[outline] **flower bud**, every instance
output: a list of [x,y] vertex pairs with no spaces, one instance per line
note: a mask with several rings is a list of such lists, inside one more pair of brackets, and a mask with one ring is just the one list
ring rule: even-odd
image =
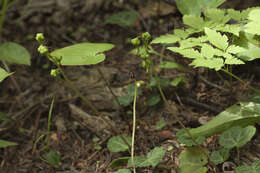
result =
[[142,34],[142,39],[145,41],[149,41],[151,39],[151,35],[147,32],[146,32]]
[[44,40],[44,37],[43,33],[37,33],[35,39],[41,44],[42,44]]
[[140,44],[140,39],[137,37],[133,39],[131,39],[131,44],[135,46],[139,46]]
[[48,53],[48,48],[46,46],[42,45],[40,45],[37,50],[38,50],[39,53],[43,55],[44,54]]
[[59,74],[59,69],[51,69],[50,75],[53,77],[57,77]]

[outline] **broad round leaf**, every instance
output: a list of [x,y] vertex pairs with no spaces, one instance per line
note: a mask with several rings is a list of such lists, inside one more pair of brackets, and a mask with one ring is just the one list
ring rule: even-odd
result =
[[30,55],[28,51],[24,47],[19,44],[13,42],[9,42],[0,45],[0,60],[2,60],[6,61],[10,63],[22,64],[29,65],[31,64],[30,61],[31,56]]
[[224,162],[225,161],[229,158],[229,149],[224,148],[216,151],[213,151],[210,156],[211,160],[217,165]]
[[179,162],[180,160],[179,169],[178,173],[205,173],[207,172],[207,168],[203,165],[206,165],[208,162],[207,158],[200,149],[199,147],[190,147],[189,149],[183,150],[179,156]]
[[242,128],[238,126],[234,126],[223,133],[219,138],[219,144],[224,147],[226,148],[230,148],[230,149],[234,147],[241,147],[247,143],[247,142],[251,140],[251,139],[254,135],[256,131],[256,128],[252,126],[248,126],[244,128]]
[[[117,152],[126,151],[128,149],[128,145],[124,142],[120,136],[114,136],[110,138],[107,144],[108,149],[112,152]],[[127,136],[125,134],[121,136],[129,143],[127,144],[131,144],[131,137]]]
[[101,53],[103,52],[111,49],[115,46],[113,44],[101,43],[81,43],[77,44],[59,49],[56,50],[51,53],[51,56],[57,57],[61,57],[61,64],[64,65],[91,65],[99,63],[105,60],[105,55]]

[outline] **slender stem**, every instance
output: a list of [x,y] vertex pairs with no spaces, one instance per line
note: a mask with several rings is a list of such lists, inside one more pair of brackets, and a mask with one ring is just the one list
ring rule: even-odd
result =
[[[19,93],[23,92],[22,91],[21,88],[15,79],[16,78],[12,75],[11,74],[10,78],[13,84]],[[10,69],[5,61],[2,61],[3,64],[7,72],[10,73],[11,72]]]
[[117,103],[120,107],[122,109],[124,108],[121,106],[119,101],[117,97],[110,86],[110,85],[108,81],[105,77],[102,71],[98,66],[97,69],[100,75],[105,82],[106,85],[112,95]]
[[253,90],[255,92],[259,94],[260,94],[260,90],[257,89],[248,84],[240,78],[232,73],[224,69],[222,69],[220,70],[226,73],[239,81],[244,84],[249,88]]
[[154,69],[155,69],[153,62],[151,62],[152,69],[152,73],[156,74],[155,75],[155,76],[157,87],[163,100],[166,105],[168,109],[177,121],[182,127],[194,143],[200,148],[202,152],[207,158],[210,164],[214,167],[217,172],[218,172],[218,169],[212,160],[211,161],[209,154],[208,156],[208,152],[203,149],[203,148],[196,140],[185,126],[179,118],[175,113],[175,110],[171,107],[166,98],[164,93],[163,92],[161,87],[160,82],[158,75]]
[[46,149],[48,149],[50,140],[50,135],[51,121],[52,113],[54,102],[54,98],[53,98],[51,103],[48,115],[48,125],[47,130],[46,145]]
[[0,42],[2,39],[2,33],[3,25],[5,20],[6,12],[8,5],[8,0],[4,0],[3,3],[2,10],[1,11],[0,26]]
[[236,147],[237,153],[237,161],[239,164],[240,160],[240,151],[238,147]]
[[137,83],[136,80],[134,84],[135,86],[134,95],[133,110],[133,122],[132,133],[132,137],[131,152],[131,157],[132,165],[134,173],[136,173],[136,170],[134,160],[134,148],[135,136],[136,120],[136,108],[137,92]]
[[99,113],[96,107],[84,96],[82,94],[76,87],[69,79],[59,64],[56,64],[61,73],[65,80],[65,81],[69,86],[83,101],[93,110],[96,115],[99,115]]

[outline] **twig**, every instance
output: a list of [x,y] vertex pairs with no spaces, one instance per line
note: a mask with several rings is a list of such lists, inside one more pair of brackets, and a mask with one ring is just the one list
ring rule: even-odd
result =
[[200,79],[205,83],[213,87],[221,90],[227,93],[231,92],[229,91],[231,90],[222,87],[211,82],[207,80],[203,77],[200,75],[198,76],[199,78]]

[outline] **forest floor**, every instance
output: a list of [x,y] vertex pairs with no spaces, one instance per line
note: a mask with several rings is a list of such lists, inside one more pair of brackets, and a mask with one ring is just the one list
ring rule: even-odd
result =
[[[110,137],[124,133],[131,136],[132,126],[132,115],[127,112],[132,112],[132,105],[119,109],[113,102],[114,98],[108,90],[97,70],[97,67],[101,69],[117,96],[124,95],[126,88],[132,81],[129,74],[135,74],[136,79],[147,81],[145,71],[141,66],[141,59],[129,53],[133,47],[127,43],[127,39],[136,37],[147,30],[154,38],[162,34],[169,33],[174,29],[183,27],[181,15],[174,5],[165,5],[162,10],[155,9],[157,1],[142,2],[136,1],[127,2],[95,0],[77,1],[69,0],[65,1],[53,0],[40,1],[35,0],[30,3],[26,1],[19,1],[9,8],[3,32],[3,40],[19,42],[29,50],[32,57],[30,66],[10,65],[10,71],[15,71],[15,75],[0,84],[0,111],[12,118],[16,122],[11,124],[0,124],[0,138],[18,143],[19,145],[0,150],[0,173],[7,173],[96,173],[111,173],[117,169],[111,169],[110,164],[114,159],[130,155],[126,152],[120,153],[112,153],[106,148],[107,141]],[[170,104],[175,108],[175,112],[186,126],[192,128],[200,126],[233,104],[239,101],[246,101],[252,92],[240,82],[233,80],[231,89],[229,93],[225,92],[227,87],[224,82],[219,79],[215,72],[200,68],[194,69],[188,65],[190,61],[167,51],[157,45],[156,49],[177,62],[188,68],[189,72],[181,72],[174,70],[160,70],[160,76],[169,79],[182,76],[187,78],[188,82],[181,88],[167,87],[164,91]],[[87,121],[82,120],[82,115],[94,113],[74,93],[70,88],[50,76],[50,69],[54,67],[46,58],[37,53],[38,44],[34,39],[35,34],[40,32],[44,33],[48,47],[52,50],[81,42],[112,43],[116,47],[106,53],[106,60],[100,64],[93,66],[66,67],[65,72],[83,94],[90,99],[100,112],[106,115],[117,127],[117,133],[108,130],[104,132],[100,123],[89,125]],[[137,125],[135,151],[136,155],[146,155],[153,147],[161,146],[167,149],[171,145],[174,149],[168,151],[163,159],[157,167],[138,168],[138,172],[143,173],[150,172],[175,173],[178,166],[178,155],[184,149],[177,141],[176,133],[181,127],[168,111],[163,103],[152,106],[147,106],[146,101],[156,90],[143,88],[143,94],[138,96],[137,105]],[[104,20],[113,14],[124,10],[137,10],[140,15],[135,23],[129,27],[121,27],[117,25],[105,24]],[[55,96],[51,124],[49,149],[57,152],[61,157],[59,167],[54,167],[46,162],[45,137],[38,138],[47,134],[48,120],[48,114],[52,100],[51,96]],[[250,163],[260,157],[260,149],[254,145],[254,141],[260,139],[259,132],[255,137],[241,152],[241,159],[243,163]],[[260,74],[247,73],[235,68],[234,72],[247,82],[256,87],[260,86]],[[226,8],[242,9],[260,5],[258,1],[234,1],[222,5]],[[234,163],[232,159],[218,169],[234,171]],[[217,147],[216,139],[213,135],[204,145],[212,148]],[[163,121],[167,124],[160,130],[156,124]],[[98,143],[93,142],[94,137],[101,138]],[[156,62],[160,63],[160,57],[154,55]],[[242,68],[245,72],[249,66]],[[97,149],[98,144],[101,148]]]

